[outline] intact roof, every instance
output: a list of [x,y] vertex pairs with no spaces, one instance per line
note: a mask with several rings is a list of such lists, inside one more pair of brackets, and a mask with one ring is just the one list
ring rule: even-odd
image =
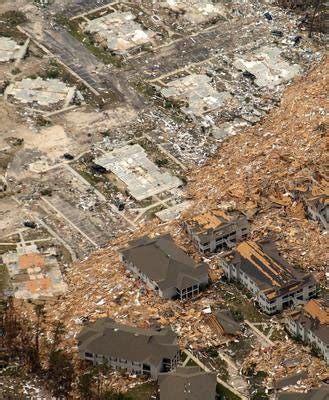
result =
[[231,335],[236,335],[241,331],[241,327],[239,323],[233,318],[233,315],[231,311],[227,310],[217,310],[214,314],[224,331],[224,333]]
[[242,271],[256,281],[259,287],[270,300],[280,295],[294,291],[302,287],[307,282],[314,283],[314,280],[310,274],[300,273],[287,263],[279,254],[273,242],[268,241],[260,242],[247,241],[240,243],[237,247],[233,263]]
[[198,235],[203,235],[219,229],[223,229],[228,226],[235,223],[239,222],[242,220],[246,221],[246,217],[241,213],[237,211],[231,212],[227,212],[220,209],[210,210],[204,213],[196,215],[191,218],[185,222],[193,232]]
[[101,318],[83,328],[78,336],[79,348],[79,352],[89,352],[95,354],[139,362],[148,363],[155,365],[159,365],[163,358],[167,358],[172,359],[178,352],[177,338],[175,333],[169,328],[165,328],[157,330],[149,329],[143,329],[119,324],[109,318]]
[[328,386],[324,386],[319,388],[311,390],[310,392],[306,393],[296,393],[298,392],[283,393],[279,395],[279,400],[328,400],[329,398],[329,388]]
[[304,307],[300,312],[295,312],[291,317],[299,322],[305,328],[312,331],[315,335],[321,339],[324,343],[329,345],[329,308],[327,304],[323,301],[317,300],[310,300]]
[[170,233],[153,239],[146,237],[142,237],[136,241],[130,242],[130,246],[120,251],[125,259],[132,263],[142,272],[158,285],[161,290],[175,287],[181,290],[187,288],[200,282],[200,279],[208,272],[208,265],[205,263],[196,264],[194,260],[175,244],[170,235]]
[[201,371],[199,367],[177,367],[176,370],[169,373],[163,373],[159,375],[160,393],[160,400],[198,400],[202,399],[207,400],[214,400],[216,393],[216,373]]

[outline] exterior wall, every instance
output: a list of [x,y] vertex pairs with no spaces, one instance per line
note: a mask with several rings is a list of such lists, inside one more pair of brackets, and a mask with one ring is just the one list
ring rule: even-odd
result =
[[86,352],[80,352],[80,358],[90,362],[94,365],[106,364],[112,368],[116,370],[122,370],[127,372],[131,374],[151,376],[153,379],[157,379],[159,372],[165,372],[170,371],[175,368],[180,358],[179,351],[175,357],[167,362],[162,361],[159,365],[147,364],[130,360],[121,359],[108,356],[99,355]]
[[249,231],[249,225],[247,220],[240,219],[237,223],[233,223],[229,225],[223,230],[218,230],[210,231],[208,234],[210,238],[208,242],[205,243],[199,235],[193,233],[193,231],[189,228],[188,224],[185,224],[185,229],[200,252],[203,253],[220,251],[225,248],[230,248],[234,247],[237,243],[242,241],[248,235]]
[[273,314],[300,302],[304,302],[316,296],[316,284],[307,284],[301,289],[286,295],[279,296],[272,300],[268,299],[259,288],[252,278],[232,264],[222,261],[221,264],[225,274],[229,280],[234,280],[241,283],[253,294],[261,309],[268,314]]
[[159,296],[166,299],[170,299],[176,296],[177,295],[176,290],[177,289],[173,287],[165,290],[160,290],[159,288]]
[[327,345],[313,332],[309,329],[306,328],[296,320],[289,318],[286,323],[286,327],[289,333],[296,337],[298,337],[304,342],[314,346],[321,353],[325,360],[329,366],[329,345]]

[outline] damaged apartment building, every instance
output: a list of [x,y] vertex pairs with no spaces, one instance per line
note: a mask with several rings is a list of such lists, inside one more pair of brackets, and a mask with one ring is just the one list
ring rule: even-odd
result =
[[94,365],[104,364],[105,363],[114,369],[119,370],[124,370],[131,374],[144,375],[157,379],[159,373],[171,371],[176,365],[179,360],[179,349],[176,335],[170,328],[156,329],[143,329],[122,325],[109,318],[102,318],[94,322],[89,324],[82,329],[78,336],[78,346],[80,358],[90,362]]
[[329,302],[324,300],[316,300],[312,299],[301,308],[294,310],[288,315],[286,325],[287,330],[294,336],[300,339],[304,342],[311,345],[313,347],[323,356],[327,364],[329,364]]
[[143,237],[129,243],[128,247],[120,250],[120,258],[128,270],[129,270],[139,277],[162,298],[172,298],[177,297],[181,300],[192,298],[198,295],[201,290],[207,286],[208,282],[208,265],[203,262],[198,264],[180,248],[176,245],[169,233],[155,238]]
[[324,229],[327,230],[329,229],[329,182],[325,178],[320,175],[317,180],[312,177],[310,178],[301,178],[294,182],[289,189],[289,191],[295,201],[302,201],[310,218],[319,222]]
[[246,239],[249,232],[249,225],[246,217],[238,211],[231,212],[222,210],[212,210],[205,213],[195,216],[184,222],[184,228],[198,249],[202,253],[210,253],[232,248],[238,243]]
[[273,314],[287,308],[308,300],[317,295],[317,285],[312,275],[300,272],[295,269],[286,262],[279,254],[273,242],[267,241],[258,242],[246,241],[238,245],[232,259],[227,262],[223,260],[221,263],[225,274],[229,280],[234,280],[244,285],[254,296],[261,309],[268,314]]

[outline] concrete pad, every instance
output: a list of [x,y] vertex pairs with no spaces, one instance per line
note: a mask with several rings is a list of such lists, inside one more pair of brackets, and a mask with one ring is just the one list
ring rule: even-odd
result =
[[281,57],[281,50],[276,47],[263,47],[247,58],[239,58],[234,62],[234,66],[241,71],[247,71],[255,76],[255,84],[260,87],[274,87],[291,79],[301,71],[300,67],[296,64],[291,65]]
[[14,99],[24,104],[38,103],[38,105],[47,107],[62,104],[64,104],[68,96],[71,96],[71,88],[61,81],[57,79],[44,80],[39,77],[35,79],[28,78],[11,84],[5,89],[5,99]]
[[150,42],[155,33],[149,30],[144,30],[142,26],[134,20],[137,18],[130,12],[114,12],[95,19],[87,23],[85,27],[85,31],[94,35],[97,42],[103,47],[117,53],[124,53],[134,48]]
[[143,200],[159,193],[179,187],[182,183],[178,178],[171,175],[167,172],[162,172],[152,161],[148,159],[147,155],[142,147],[137,144],[125,146],[114,150],[107,154],[94,160],[95,163],[114,173],[127,187],[132,196],[138,201]]
[[12,60],[16,60],[22,57],[22,50],[24,49],[25,45],[19,46],[13,39],[6,37],[1,37],[0,35],[0,62],[7,62]]
[[35,244],[31,245],[17,245],[17,252],[9,252],[3,255],[2,259],[8,270],[10,276],[15,298],[24,299],[37,299],[41,297],[51,297],[63,294],[67,289],[67,285],[64,283],[60,269],[56,259],[52,254],[41,254]]
[[227,100],[229,100],[231,96],[228,92],[217,92],[211,84],[211,78],[206,75],[192,74],[168,83],[166,88],[161,89],[161,95],[170,100],[188,103],[186,106],[182,107],[182,111],[188,114],[192,114],[198,116],[200,116],[207,112],[215,110],[223,106]]

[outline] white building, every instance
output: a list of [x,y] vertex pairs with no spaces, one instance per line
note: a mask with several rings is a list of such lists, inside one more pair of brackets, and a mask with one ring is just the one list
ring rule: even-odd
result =
[[317,288],[316,283],[312,275],[299,272],[289,265],[279,254],[273,243],[269,242],[261,242],[245,241],[238,245],[234,254],[234,258],[227,262],[222,260],[221,265],[227,278],[241,283],[251,292],[262,310],[268,314],[273,314],[287,308],[305,301],[316,296]]
[[212,210],[195,216],[184,222],[184,226],[186,231],[193,241],[195,245],[201,253],[210,253],[220,251],[234,247],[240,242],[246,239],[249,232],[249,225],[246,217],[239,212],[226,212],[223,210],[217,209],[219,210]]
[[316,300],[311,300],[301,309],[291,312],[287,319],[286,326],[287,330],[294,336],[311,345],[321,353],[328,365],[329,363],[329,308],[324,301]]

